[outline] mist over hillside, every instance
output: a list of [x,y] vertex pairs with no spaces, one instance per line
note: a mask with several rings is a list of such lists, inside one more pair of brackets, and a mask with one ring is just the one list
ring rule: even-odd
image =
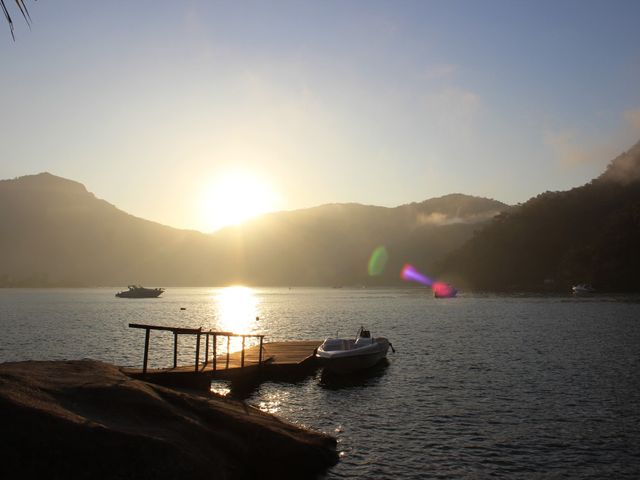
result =
[[570,286],[579,283],[590,283],[600,291],[640,291],[640,278],[637,274],[640,265],[640,147],[639,142],[629,150],[611,161],[603,174],[586,185],[563,192],[546,192],[498,216],[461,248],[450,254],[438,267],[439,273],[468,288],[484,290],[546,290],[569,291]]
[[[213,234],[177,229],[135,217],[94,196],[82,184],[45,173],[0,182],[0,286],[85,286],[141,284],[171,286],[193,286],[224,285],[235,283],[270,286],[316,285],[388,285],[400,283],[399,273],[403,263],[408,261],[427,269],[447,253],[463,244],[481,224],[509,206],[496,201],[456,194],[392,208],[349,204],[330,204],[308,209],[268,214],[240,226],[227,228]],[[389,263],[382,276],[370,277],[367,272],[367,260],[376,246],[385,246],[389,252]]]

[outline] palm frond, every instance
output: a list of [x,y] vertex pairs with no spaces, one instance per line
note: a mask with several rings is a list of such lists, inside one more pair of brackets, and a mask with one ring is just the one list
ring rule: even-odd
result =
[[[11,34],[14,41],[15,41],[15,37],[13,21],[4,0],[0,0],[0,5],[4,14],[5,18],[9,25]],[[16,5],[18,8],[29,28],[31,24],[31,18],[27,8],[23,0],[14,0]]]

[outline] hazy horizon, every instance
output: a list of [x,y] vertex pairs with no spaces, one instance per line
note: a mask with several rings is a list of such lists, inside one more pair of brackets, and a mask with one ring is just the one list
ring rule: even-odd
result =
[[[640,136],[640,38],[635,20],[640,16],[640,3],[619,1],[613,6],[597,2],[404,2],[398,5],[385,2],[274,2],[206,2],[172,3],[143,1],[120,8],[107,2],[30,2],[31,30],[8,3],[15,21],[15,43],[6,24],[0,50],[6,66],[0,97],[7,112],[2,127],[1,179],[45,171],[89,185],[92,192],[137,216],[177,227],[208,231],[265,211],[298,209],[335,202],[393,206],[455,192],[497,199],[513,205],[546,190],[563,190],[583,184],[600,173],[608,161],[631,146]],[[237,210],[217,207],[229,198]]]
[[[502,203],[499,199],[490,199],[486,197],[478,197],[466,194],[462,192],[453,192],[435,197],[416,199],[403,204],[387,206],[372,204],[366,204],[358,202],[332,202],[305,207],[277,210],[261,213],[237,225],[243,224],[269,214],[288,213],[315,209],[335,205],[351,205],[367,207],[377,207],[387,209],[393,209],[413,204],[418,204],[427,201],[437,200],[455,196],[470,197],[481,199],[484,198]],[[135,215],[131,212],[127,211],[107,198],[101,198],[95,194],[90,185],[83,184],[74,179],[62,177],[51,172],[40,172],[36,173],[31,173],[11,178],[0,178],[0,182],[4,181],[19,180],[28,177],[36,177],[40,175],[50,175],[57,178],[80,184],[86,189],[88,193],[94,195],[96,199],[105,201],[117,208],[119,210],[140,219],[152,221],[161,225],[177,229],[186,230],[190,230],[206,234],[210,234],[217,233],[228,227],[238,226],[236,225],[224,225],[217,229],[212,231],[206,231],[195,228],[185,228],[164,223]],[[442,217],[443,221],[449,222],[453,221],[447,215],[436,213],[423,220],[423,223],[439,223],[438,219]],[[505,203],[505,207],[510,205]]]

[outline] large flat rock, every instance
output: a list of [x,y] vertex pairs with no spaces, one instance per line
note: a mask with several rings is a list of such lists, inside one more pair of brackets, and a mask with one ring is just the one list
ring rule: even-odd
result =
[[179,391],[133,379],[126,375],[116,366],[91,360],[61,362],[25,362],[0,364],[0,424],[2,428],[0,439],[0,478],[26,478],[31,475],[40,475],[44,478],[139,479],[178,479],[311,478],[337,462],[336,442],[332,437],[302,429],[239,402]]

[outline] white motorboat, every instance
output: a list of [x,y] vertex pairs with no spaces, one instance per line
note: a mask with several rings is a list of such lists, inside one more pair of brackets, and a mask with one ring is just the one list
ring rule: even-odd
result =
[[147,288],[137,285],[129,285],[128,290],[116,293],[115,296],[121,298],[155,298],[159,296],[164,292],[164,288]]
[[316,357],[320,362],[324,369],[339,374],[347,374],[374,366],[376,364],[386,356],[389,347],[393,348],[390,342],[385,337],[372,337],[370,332],[361,327],[355,339],[327,338],[318,348],[316,352]]
[[572,287],[572,291],[573,293],[578,295],[585,294],[591,294],[595,292],[595,289],[591,286],[587,284],[579,284]]

